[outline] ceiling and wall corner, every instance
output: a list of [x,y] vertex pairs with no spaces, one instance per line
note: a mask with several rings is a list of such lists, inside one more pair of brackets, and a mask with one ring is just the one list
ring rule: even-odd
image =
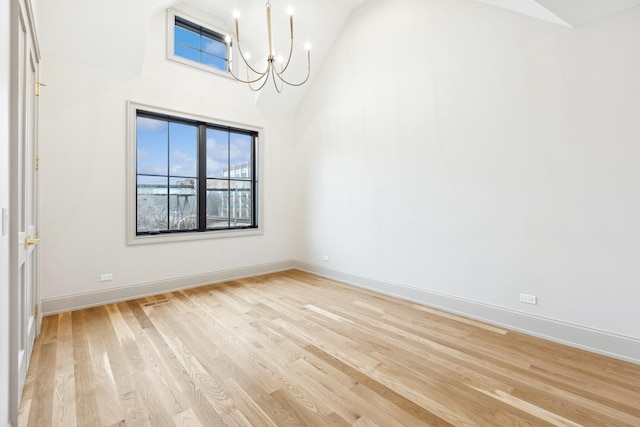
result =
[[476,0],[476,1],[554,23],[571,27],[578,27],[589,24],[636,6],[640,5],[640,0]]
[[537,0],[538,3],[552,12],[573,27],[578,27],[594,23],[602,19],[616,14],[640,5],[640,0]]

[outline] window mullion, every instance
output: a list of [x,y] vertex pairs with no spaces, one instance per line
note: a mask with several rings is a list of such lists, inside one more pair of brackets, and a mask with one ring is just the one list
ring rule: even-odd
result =
[[171,225],[170,221],[171,217],[171,194],[170,177],[171,171],[170,167],[171,137],[171,122],[167,120],[167,177],[166,175],[167,201],[166,199],[167,204],[166,229],[169,230],[171,229]]
[[257,225],[257,212],[258,208],[257,201],[257,184],[258,180],[256,163],[257,141],[257,137],[253,134],[251,140],[252,141],[251,148],[251,180],[250,178],[252,195],[251,224]]
[[199,225],[199,231],[205,231],[207,228],[207,155],[206,151],[207,147],[206,140],[206,125],[200,124],[198,128],[198,178],[199,183],[198,188],[198,203]]
[[227,181],[227,195],[228,193],[227,202],[227,211],[228,227],[231,228],[231,217],[232,211],[231,198],[232,200],[231,191],[231,180],[232,176],[231,163],[231,133],[229,130],[227,133],[227,164],[228,168]]

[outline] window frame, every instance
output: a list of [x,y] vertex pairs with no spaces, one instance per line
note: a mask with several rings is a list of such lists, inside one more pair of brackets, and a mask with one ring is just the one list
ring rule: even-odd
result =
[[[263,196],[262,157],[263,129],[256,126],[232,122],[186,113],[171,110],[128,101],[127,106],[128,112],[127,129],[127,197],[127,244],[131,245],[151,243],[165,243],[169,242],[245,236],[263,235]],[[197,122],[211,125],[216,127],[256,133],[254,160],[253,170],[255,171],[254,184],[254,204],[253,213],[256,223],[256,227],[228,228],[222,228],[188,231],[171,231],[154,234],[138,234],[137,228],[137,120],[139,110],[154,115],[187,122]]]
[[[167,59],[194,68],[224,77],[234,80],[229,70],[223,70],[174,54],[175,39],[174,28],[176,24],[176,18],[196,27],[200,27],[208,32],[218,35],[224,42],[224,37],[231,32],[227,30],[223,30],[216,26],[200,20],[182,12],[174,9],[167,9],[167,42],[166,51]],[[232,70],[234,66],[233,55],[233,43],[228,50],[228,63]]]

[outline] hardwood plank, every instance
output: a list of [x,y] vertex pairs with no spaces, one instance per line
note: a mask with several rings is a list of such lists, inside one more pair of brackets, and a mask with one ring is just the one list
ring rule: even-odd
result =
[[76,400],[76,421],[78,425],[87,426],[102,426],[99,417],[99,404],[97,400],[96,392],[95,379],[93,375],[91,354],[85,319],[88,311],[84,310],[81,310],[72,312],[73,355],[74,365],[74,384]]
[[99,415],[101,424],[109,426],[116,425],[124,420],[124,414],[121,407],[113,373],[107,349],[108,342],[104,337],[110,333],[113,333],[113,327],[109,320],[104,306],[90,309],[87,310],[87,314],[85,321],[90,349],[91,366],[93,374],[93,383],[95,387],[95,394],[96,398],[99,403]]
[[56,354],[55,388],[53,399],[53,408],[52,421],[53,425],[64,426],[71,426],[76,425],[76,402],[74,376],[73,343],[71,317],[71,313],[62,313],[59,317],[59,330]]
[[453,426],[580,426],[640,426],[640,367],[408,302],[298,271],[290,270],[45,317],[41,334],[36,341],[19,411],[19,426],[308,426]]
[[198,418],[192,409],[188,409],[173,416],[174,421],[176,426],[183,427],[205,427],[200,422]]
[[[121,347],[127,361],[132,383],[136,385],[133,390],[125,393],[120,396],[125,412],[126,419],[130,421],[140,419],[153,425],[168,426],[174,425],[171,416],[186,409],[182,394],[175,390],[173,378],[167,365],[170,363],[170,359],[163,357],[162,351],[157,350],[151,341],[148,333],[150,328],[144,329],[131,309],[129,304],[118,303],[117,306],[127,327],[115,329],[128,338],[120,339]],[[145,414],[139,414],[134,411],[142,406],[145,410]]]
[[405,410],[407,414],[418,420],[425,421],[430,425],[439,426],[451,426],[449,422],[424,407],[417,404],[412,400],[401,393],[372,378],[369,374],[362,372],[330,354],[314,346],[307,346],[308,351],[353,379],[354,383],[353,389],[361,384],[399,408]]
[[[39,373],[35,381],[35,386],[30,407],[28,426],[48,426],[52,425],[53,401],[49,397],[54,394],[56,355],[57,346],[55,342],[49,342],[42,345],[39,361],[40,368]],[[45,420],[41,423],[39,420]]]
[[224,384],[235,404],[238,409],[244,414],[247,419],[254,421],[256,425],[267,427],[277,427],[278,425],[261,407],[257,402],[238,385],[231,377],[225,380]]

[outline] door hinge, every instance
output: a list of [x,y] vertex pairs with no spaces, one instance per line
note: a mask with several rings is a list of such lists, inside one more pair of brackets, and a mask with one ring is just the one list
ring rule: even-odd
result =
[[35,95],[38,96],[40,95],[40,91],[41,87],[46,87],[47,85],[43,83],[39,82],[36,82],[35,85]]
[[35,162],[35,169],[38,170],[39,170],[39,157],[36,157]]
[[34,316],[37,317],[39,316],[39,306],[37,303],[34,308]]

